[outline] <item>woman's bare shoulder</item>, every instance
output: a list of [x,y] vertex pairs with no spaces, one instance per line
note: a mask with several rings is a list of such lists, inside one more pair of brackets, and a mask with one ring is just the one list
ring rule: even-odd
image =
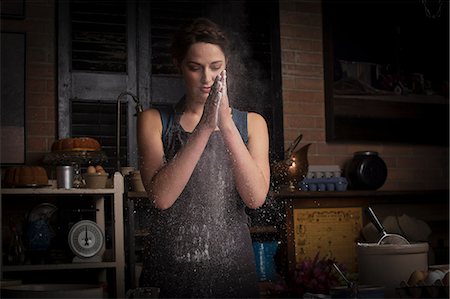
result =
[[247,117],[248,123],[248,132],[249,140],[260,140],[261,138],[266,139],[268,135],[268,128],[267,123],[264,117],[260,114],[256,112],[249,112]]
[[265,119],[262,115],[256,112],[248,112],[248,118],[247,116],[248,121],[248,125],[253,127],[266,126],[267,126],[266,120]]
[[158,109],[154,108],[148,108],[139,114],[140,117],[149,118],[160,117],[160,113]]
[[139,114],[138,118],[138,122],[146,128],[151,128],[158,129],[160,132],[162,129],[162,123],[160,113],[158,109],[154,108],[148,108]]

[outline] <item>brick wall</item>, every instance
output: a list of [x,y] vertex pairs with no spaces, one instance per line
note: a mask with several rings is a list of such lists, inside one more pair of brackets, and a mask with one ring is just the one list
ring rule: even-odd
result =
[[57,108],[56,84],[57,72],[56,56],[55,4],[54,0],[31,0],[25,2],[26,6],[25,11],[25,19],[1,19],[1,25],[2,31],[26,33],[26,97],[25,104],[26,164],[39,164],[45,153],[49,151],[52,143],[55,139],[57,134],[57,122],[56,118]]
[[284,135],[286,148],[301,132],[303,136],[301,144],[312,143],[308,157],[310,164],[319,165],[338,165],[342,167],[352,156],[355,151],[368,150],[378,151],[380,155],[386,162],[388,169],[388,178],[381,190],[408,190],[421,189],[448,188],[448,175],[449,157],[448,147],[370,144],[357,143],[341,145],[327,144],[325,140],[325,117],[322,45],[321,5],[320,0],[280,0],[281,43],[282,55],[282,83],[284,119]]
[[[397,145],[378,145],[358,144],[334,145],[325,143],[325,119],[322,45],[321,9],[319,0],[306,1],[280,0],[281,43],[282,51],[282,71],[284,122],[284,135],[286,147],[301,133],[304,135],[301,144],[313,143],[309,151],[309,164],[322,165],[336,164],[341,166],[352,157],[353,152],[361,150],[377,150],[388,166],[388,179],[382,189],[387,190],[448,188],[448,147]],[[55,0],[26,0],[26,18],[22,20],[1,19],[2,31],[25,32],[27,36],[26,101],[26,164],[36,164],[50,148],[57,135],[57,96],[56,92],[57,74],[55,14],[56,9]]]

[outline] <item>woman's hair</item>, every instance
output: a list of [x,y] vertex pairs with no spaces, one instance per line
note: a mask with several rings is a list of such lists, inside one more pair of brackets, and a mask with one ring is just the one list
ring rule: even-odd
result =
[[216,23],[206,18],[198,18],[189,24],[179,29],[175,34],[170,48],[172,57],[178,65],[180,64],[185,57],[191,45],[195,43],[202,42],[214,44],[220,47],[227,59],[229,51],[229,43],[225,34]]

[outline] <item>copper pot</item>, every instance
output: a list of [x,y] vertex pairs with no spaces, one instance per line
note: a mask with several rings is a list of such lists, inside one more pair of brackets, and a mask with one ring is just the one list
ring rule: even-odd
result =
[[300,141],[303,135],[299,135],[295,141],[291,145],[286,152],[284,160],[273,163],[272,168],[272,176],[273,182],[275,186],[290,185],[295,185],[306,177],[308,170],[309,163],[308,162],[308,151],[311,143],[305,145],[298,150],[294,152],[293,151]]

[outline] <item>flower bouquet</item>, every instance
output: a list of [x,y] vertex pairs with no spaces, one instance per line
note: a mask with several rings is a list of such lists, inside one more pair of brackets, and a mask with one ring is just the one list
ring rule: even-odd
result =
[[280,279],[275,285],[273,291],[275,293],[281,297],[294,297],[301,298],[305,293],[320,294],[329,294],[331,288],[342,285],[342,277],[336,271],[333,266],[333,262],[337,264],[340,269],[345,269],[345,266],[336,263],[334,258],[327,256],[320,258],[319,251],[313,259],[306,257],[304,260],[297,264],[290,276],[285,279]]

